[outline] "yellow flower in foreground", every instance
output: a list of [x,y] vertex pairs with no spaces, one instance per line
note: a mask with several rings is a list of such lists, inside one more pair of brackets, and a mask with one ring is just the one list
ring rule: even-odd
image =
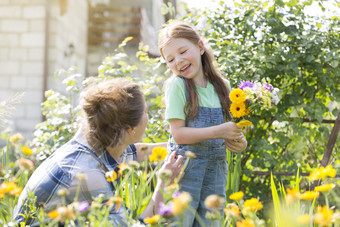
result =
[[244,209],[245,212],[250,211],[254,211],[254,212],[258,210],[261,210],[263,208],[263,204],[256,198],[252,198],[250,199],[245,201],[243,205]]
[[128,172],[131,168],[128,164],[124,163],[122,163],[118,165],[119,170],[118,173],[119,176],[123,175],[124,172]]
[[152,153],[149,157],[149,161],[151,162],[156,161],[163,161],[165,158],[167,154],[167,149],[162,147],[155,147],[154,149],[153,147]]
[[230,195],[229,198],[232,200],[236,200],[237,201],[242,199],[244,195],[245,194],[241,191],[237,192],[236,192]]
[[315,191],[319,191],[323,192],[328,191],[332,189],[336,186],[334,183],[330,183],[330,184],[323,185],[315,187],[314,191],[315,189]]
[[59,218],[59,214],[58,211],[52,211],[48,213],[48,216],[53,219],[57,218],[58,216]]
[[315,223],[322,226],[327,226],[331,223],[332,223],[334,219],[333,216],[333,210],[327,208],[326,204],[324,207],[319,206],[318,205],[316,213],[314,216],[314,223]]
[[237,126],[242,127],[244,127],[252,125],[252,122],[248,120],[243,120],[239,122],[238,121]]
[[29,148],[25,146],[23,146],[22,149],[23,153],[27,155],[32,155],[33,153],[33,151]]
[[156,214],[158,215],[153,215],[155,216],[148,218],[150,217],[145,218],[144,221],[146,223],[150,224],[154,224],[158,222],[160,218],[160,215]]
[[20,195],[22,191],[22,188],[17,185],[16,183],[12,182],[3,182],[0,186],[0,191],[1,197],[4,197],[5,194],[10,194],[8,195],[13,196]]
[[297,219],[297,222],[300,224],[308,224],[310,220],[310,216],[307,214],[302,214],[304,215],[300,215]]
[[17,133],[13,135],[9,138],[9,140],[11,143],[15,143],[24,138],[23,137],[20,133],[19,133]]
[[255,224],[253,220],[249,219],[243,219],[242,222],[238,222],[236,223],[236,227],[255,227]]
[[327,177],[335,177],[336,173],[336,170],[330,165],[329,165],[325,167],[315,168],[310,174],[309,178],[312,182],[313,181],[321,179],[325,179]]
[[300,199],[305,200],[312,200],[319,196],[319,192],[311,191],[308,191],[304,192],[304,193],[300,195]]
[[239,207],[234,203],[229,203],[224,210],[224,211],[227,216],[233,216],[231,217],[238,218],[240,214],[240,212]]
[[231,102],[236,103],[241,103],[245,101],[247,96],[245,92],[241,89],[237,88],[238,89],[234,89],[230,92],[229,97],[231,101]]
[[113,204],[117,205],[115,206],[115,210],[118,210],[121,206],[122,202],[123,204],[123,199],[121,197],[117,196],[112,196],[105,204],[108,206],[112,204]]
[[110,171],[105,173],[105,178],[106,176],[107,181],[115,181],[117,178],[117,173],[114,171]]
[[182,192],[180,195],[172,200],[173,205],[172,206],[172,211],[174,215],[177,215],[185,211],[189,205],[189,204],[192,199],[191,195],[187,192]]
[[242,103],[232,103],[230,107],[230,111],[232,114],[234,118],[239,118],[244,116],[247,115],[246,107],[244,102]]
[[286,204],[288,205],[292,204],[290,203],[301,196],[300,195],[299,191],[295,188],[291,189],[287,188],[287,194],[285,198]]

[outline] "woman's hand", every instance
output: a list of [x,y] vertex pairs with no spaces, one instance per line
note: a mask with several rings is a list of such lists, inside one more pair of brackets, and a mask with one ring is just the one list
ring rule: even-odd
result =
[[227,149],[233,152],[241,152],[246,149],[247,145],[247,141],[242,133],[242,138],[237,140],[227,139],[225,139],[225,144]]
[[172,152],[169,158],[165,161],[163,165],[160,169],[159,172],[160,174],[166,169],[171,171],[170,182],[171,183],[173,182],[175,178],[178,178],[180,180],[183,176],[183,171],[181,174],[181,171],[183,167],[183,156],[179,155],[178,155],[176,160],[176,156],[176,151],[175,151],[173,152]]

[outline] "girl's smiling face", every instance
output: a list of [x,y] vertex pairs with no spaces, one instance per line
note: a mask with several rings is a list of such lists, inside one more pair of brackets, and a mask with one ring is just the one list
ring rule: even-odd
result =
[[164,46],[162,50],[163,56],[168,65],[170,69],[175,75],[185,77],[183,78],[195,80],[193,82],[201,81],[204,77],[202,64],[201,60],[201,56],[204,52],[204,45],[202,41],[199,41],[196,45],[187,39],[181,38],[172,38],[168,44]]

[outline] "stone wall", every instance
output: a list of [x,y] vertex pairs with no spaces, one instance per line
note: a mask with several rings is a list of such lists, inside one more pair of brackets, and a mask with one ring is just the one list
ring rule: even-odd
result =
[[81,74],[85,74],[87,43],[87,1],[81,0],[64,1],[67,5],[66,12],[61,15],[60,8],[61,0],[0,0],[0,101],[6,100],[18,94],[23,94],[20,103],[15,105],[15,109],[8,125],[9,129],[14,132],[19,132],[28,138],[31,138],[36,124],[42,121],[41,108],[41,104],[43,100],[44,91],[51,88],[63,91],[62,86],[54,81],[53,76],[55,70],[62,68],[66,69],[73,66],[77,66]]

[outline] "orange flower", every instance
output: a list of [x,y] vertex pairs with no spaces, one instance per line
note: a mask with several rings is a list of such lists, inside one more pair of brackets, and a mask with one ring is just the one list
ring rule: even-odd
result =
[[122,163],[118,165],[119,170],[118,173],[119,176],[123,175],[124,172],[127,172],[131,169],[129,165],[125,163]]
[[167,154],[167,149],[162,147],[155,147],[154,149],[153,147],[152,153],[149,157],[149,161],[151,162],[156,161],[163,161],[165,158]]
[[246,108],[246,106],[244,102],[242,103],[232,103],[230,107],[230,111],[232,114],[234,118],[239,118],[244,116],[247,115]]
[[294,188],[293,189],[289,189],[289,187],[287,190],[287,194],[285,198],[286,202],[287,205],[291,204],[292,201],[299,198],[300,194],[298,190]]
[[245,212],[250,211],[254,211],[254,212],[258,210],[261,210],[263,207],[262,203],[256,198],[252,198],[250,199],[245,201],[243,205],[244,206],[244,210]]
[[48,216],[53,219],[54,219],[60,216],[60,213],[59,215],[58,211],[55,210],[50,212],[49,211]]
[[237,88],[238,89],[234,89],[230,92],[229,97],[231,101],[231,102],[236,103],[241,103],[245,101],[247,96],[245,92],[241,89]]
[[314,222],[319,225],[323,226],[327,226],[334,221],[333,214],[333,210],[329,209],[328,209],[326,205],[322,207],[319,205],[317,208],[316,214],[314,216]]
[[336,186],[334,183],[330,183],[332,184],[328,184],[315,187],[315,189],[313,190],[317,191],[321,191],[323,192],[328,191],[332,189]]
[[335,177],[336,173],[336,171],[331,165],[327,165],[329,166],[323,167],[323,166],[319,168],[315,168],[310,174],[309,178],[312,182],[313,181],[321,179],[325,179],[327,177]]
[[255,227],[255,224],[253,220],[249,219],[243,219],[242,222],[238,222],[236,223],[236,227]]
[[245,194],[241,191],[237,192],[236,192],[230,195],[229,198],[232,200],[236,200],[237,201],[242,199],[244,195]]
[[106,176],[107,181],[111,181],[111,182],[116,180],[118,176],[116,175],[118,174],[114,171],[110,171],[105,173],[105,178]]
[[12,182],[3,182],[0,186],[0,198],[5,196],[5,194],[10,194],[8,195],[13,196],[20,195],[22,191],[22,188],[17,185],[16,183]]
[[122,202],[123,204],[123,199],[121,197],[117,196],[112,196],[105,204],[108,206],[112,204],[113,204],[117,205],[115,206],[115,210],[118,210],[121,206]]
[[22,149],[23,153],[27,155],[32,155],[34,153],[29,147],[23,146]]
[[192,199],[191,195],[187,192],[182,192],[180,195],[172,200],[173,205],[172,207],[172,211],[174,215],[177,215],[185,211],[189,205],[189,204]]
[[154,215],[153,217],[148,217],[144,219],[144,222],[150,224],[154,224],[158,222],[160,218],[160,215],[156,214],[158,215]]
[[240,214],[240,211],[238,206],[234,203],[229,203],[231,204],[227,204],[226,209],[225,207],[224,211],[227,216],[231,216],[235,218],[238,218]]
[[9,140],[11,143],[15,143],[24,138],[23,137],[20,133],[19,133],[17,133],[13,135],[9,138]]
[[248,120],[243,120],[239,122],[238,121],[237,126],[242,127],[244,127],[252,125],[252,122]]
[[300,199],[305,200],[312,200],[319,196],[319,192],[311,191],[308,191],[304,192],[304,193],[300,195]]

